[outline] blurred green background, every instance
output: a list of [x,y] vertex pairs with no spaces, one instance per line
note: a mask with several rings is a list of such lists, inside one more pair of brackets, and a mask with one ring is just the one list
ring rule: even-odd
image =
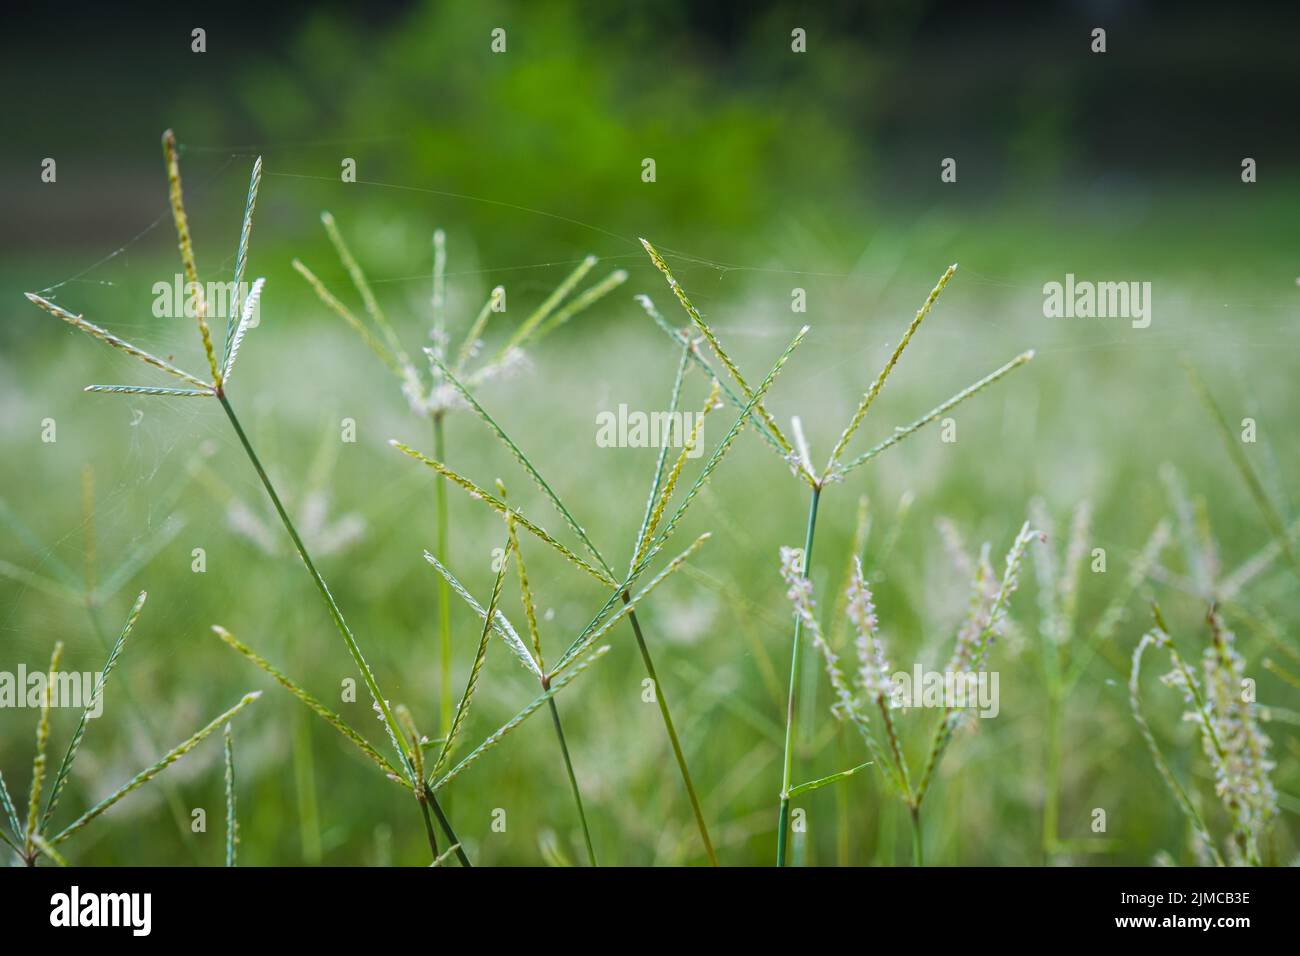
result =
[[[874,518],[866,558],[893,663],[942,666],[967,599],[935,523],[943,515],[1000,559],[1037,496],[1054,518],[1058,552],[1076,502],[1091,500],[1108,573],[1083,575],[1079,631],[1095,627],[1158,521],[1180,522],[1161,469],[1172,465],[1197,509],[1065,706],[1059,831],[1069,848],[1044,845],[1045,708],[1034,579],[1027,567],[1013,605],[1014,632],[992,657],[1001,675],[1001,714],[955,740],[925,811],[929,859],[954,864],[1192,862],[1189,830],[1154,769],[1129,711],[1126,662],[1157,598],[1185,655],[1199,655],[1211,587],[1179,587],[1201,567],[1231,572],[1270,543],[1270,531],[1182,368],[1190,360],[1233,422],[1255,418],[1259,440],[1243,449],[1279,513],[1294,516],[1298,132],[1277,107],[1296,98],[1294,8],[1231,16],[1216,4],[1190,4],[1176,20],[1140,5],[863,4],[610,5],[576,3],[339,5],[69,13],[14,24],[0,69],[6,91],[0,279],[0,498],[38,539],[0,530],[0,669],[43,667],[55,639],[67,643],[66,668],[98,670],[104,653],[83,600],[42,584],[65,567],[116,587],[92,616],[114,633],[140,588],[151,598],[79,761],[62,813],[68,820],[253,687],[269,692],[236,720],[242,863],[427,864],[423,831],[411,800],[208,630],[222,623],[383,745],[368,702],[337,702],[352,665],[215,403],[83,395],[87,382],[152,382],[136,364],[28,306],[20,293],[34,291],[192,370],[204,364],[191,321],[153,318],[151,286],[178,271],[158,135],[176,129],[201,278],[228,280],[252,159],[266,162],[248,275],[268,277],[260,327],[250,335],[230,397],[298,519],[383,686],[431,735],[437,727],[437,589],[421,551],[434,543],[433,475],[388,448],[390,437],[430,450],[429,424],[412,417],[392,377],[288,265],[298,256],[356,311],[361,308],[317,218],[331,210],[412,353],[428,342],[432,230],[446,229],[453,343],[498,283],[510,302],[486,336],[493,348],[588,252],[630,279],[531,353],[526,367],[479,394],[608,553],[627,559],[654,464],[654,450],[597,448],[594,417],[607,408],[664,409],[677,355],[631,297],[647,292],[674,324],[686,319],[635,239],[651,237],[741,366],[756,381],[800,324],[813,326],[767,402],[782,424],[798,414],[820,460],[936,279],[952,261],[961,266],[854,441],[860,451],[1028,347],[1036,360],[956,411],[957,442],[924,430],[825,494],[812,569],[821,603],[831,606],[864,495]],[[723,863],[768,864],[773,856],[790,620],[776,552],[802,542],[806,492],[749,431],[694,507],[679,542],[711,529],[714,538],[642,615]],[[606,864],[699,863],[704,859],[655,706],[641,701],[641,664],[624,626],[608,656],[559,697],[598,852]],[[548,718],[538,715],[452,785],[444,804],[475,862],[524,865],[585,857]],[[66,845],[72,861],[90,864],[219,864],[224,814],[220,745],[213,739]],[[1300,785],[1296,690],[1262,661],[1295,671],[1296,573],[1276,560],[1224,606],[1267,710],[1281,808],[1266,849],[1268,863],[1294,859]],[[908,862],[907,815],[873,770],[801,799],[809,827],[793,844],[803,864]],[[602,590],[525,538],[549,658],[556,656],[602,603]],[[1042,285],[1065,277],[1153,283],[1153,322],[1044,318]],[[558,533],[561,523],[479,421],[462,412],[449,419],[447,463],[486,486],[500,476],[523,511]],[[834,722],[820,665],[803,687],[795,778],[816,778],[867,759],[851,730]],[[1223,833],[1207,765],[1174,692],[1150,680],[1144,699],[1170,761]],[[501,521],[452,488],[451,568],[484,602]],[[480,740],[535,695],[526,673],[494,642],[464,743]],[[0,768],[17,800],[29,784],[34,712],[0,710]],[[457,686],[471,663],[478,626],[455,604]],[[904,747],[920,763],[935,715],[902,715]],[[76,718],[57,712],[54,747],[59,755]],[[705,428],[710,448],[732,418],[723,410]],[[1108,52],[1088,51],[1093,27],[1108,28]],[[684,406],[697,408],[707,389],[693,375]],[[1241,182],[1242,157],[1258,160],[1258,183]],[[1089,830],[1097,807],[1108,811],[1104,840]],[[341,419],[355,419],[358,442],[339,442]],[[207,30],[207,53],[190,52],[192,28]],[[40,182],[43,158],[57,160],[57,183]],[[957,182],[939,181],[945,157],[957,159]],[[791,52],[793,28],[807,30],[807,53]],[[196,807],[208,811],[207,833],[188,828]],[[508,31],[504,55],[489,50],[495,27]],[[357,183],[339,181],[344,158],[356,160]],[[807,313],[791,312],[793,289],[806,290]]]

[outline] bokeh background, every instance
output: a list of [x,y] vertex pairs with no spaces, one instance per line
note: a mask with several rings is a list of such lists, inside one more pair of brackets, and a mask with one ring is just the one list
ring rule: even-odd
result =
[[[432,732],[437,716],[437,581],[419,553],[434,542],[433,476],[390,450],[390,437],[429,450],[429,425],[412,417],[392,377],[288,265],[298,256],[359,311],[318,217],[331,210],[412,352],[428,342],[432,230],[446,229],[451,330],[461,335],[494,285],[507,287],[509,311],[488,325],[493,346],[588,252],[630,276],[615,293],[531,352],[527,366],[480,395],[609,553],[631,548],[655,452],[595,446],[595,416],[604,409],[665,407],[677,356],[631,297],[647,292],[674,323],[685,319],[635,239],[651,237],[742,366],[757,379],[801,323],[813,330],[769,396],[774,416],[799,415],[820,460],[936,278],[954,261],[961,267],[854,442],[859,451],[1028,347],[1036,360],[956,412],[957,442],[925,430],[827,492],[812,571],[825,606],[845,567],[861,497],[873,515],[866,559],[894,663],[942,666],[967,597],[935,522],[1004,553],[1036,497],[1053,518],[1058,552],[1074,505],[1090,500],[1108,573],[1083,575],[1078,632],[1095,628],[1157,523],[1171,521],[1173,540],[1062,710],[1059,846],[1043,836],[1049,766],[1036,582],[1026,567],[1010,639],[996,649],[1002,713],[956,739],[925,810],[928,856],[949,864],[1194,862],[1187,824],[1159,779],[1129,711],[1126,662],[1157,598],[1184,653],[1198,656],[1214,586],[1274,539],[1183,366],[1195,366],[1231,422],[1257,421],[1246,456],[1284,521],[1294,515],[1298,172],[1296,8],[1100,3],[560,4],[228,4],[198,13],[166,6],[19,14],[5,31],[0,288],[0,669],[43,667],[55,639],[67,643],[66,667],[93,671],[139,589],[151,599],[84,749],[62,810],[69,819],[253,687],[269,692],[236,722],[243,863],[427,864],[424,834],[409,798],[208,631],[226,625],[382,744],[369,704],[337,702],[351,663],[215,404],[84,395],[87,382],[145,382],[139,366],[30,307],[20,294],[32,290],[192,369],[203,365],[192,323],[152,317],[152,285],[177,273],[158,136],[176,129],[202,278],[228,280],[251,163],[266,162],[248,275],[267,277],[262,324],[249,338],[231,396],[293,511],[314,529],[321,566],[386,690]],[[790,624],[776,552],[803,539],[803,486],[748,432],[694,509],[682,536],[714,531],[691,571],[666,584],[643,618],[724,863],[768,864],[773,856]],[[602,863],[701,863],[703,855],[630,634],[619,630],[610,655],[559,697]],[[453,784],[444,804],[477,863],[531,864],[584,859],[564,771],[546,718],[539,715]],[[66,845],[72,860],[92,864],[219,864],[224,837],[220,744],[212,740]],[[1266,708],[1281,808],[1267,844],[1267,862],[1292,861],[1300,797],[1294,569],[1275,560],[1223,606]],[[904,864],[910,857],[907,815],[873,770],[807,796],[794,859],[807,864]],[[1153,321],[1044,319],[1042,285],[1065,277],[1153,283]],[[816,778],[866,759],[852,731],[832,719],[823,672],[810,667],[800,712],[796,778]],[[603,600],[598,588],[525,539],[553,657]],[[461,413],[448,421],[448,463],[485,485],[501,476],[526,513],[561,526],[481,423]],[[1170,761],[1223,833],[1208,768],[1174,693],[1150,680],[1146,705]],[[451,567],[485,601],[501,521],[453,489]],[[465,742],[480,740],[534,696],[527,675],[494,643]],[[35,715],[0,710],[0,768],[16,797],[28,787]],[[478,639],[472,615],[455,605],[458,685]],[[904,746],[919,763],[935,716],[903,715]],[[107,594],[89,610],[76,582],[88,576]],[[56,754],[76,720],[56,712]],[[1107,53],[1090,53],[1092,28],[1107,29]],[[356,159],[358,183],[339,182],[342,159]],[[339,441],[340,419],[357,421],[358,442]],[[207,30],[207,53],[190,52],[192,28]],[[1104,839],[1090,831],[1095,807],[1108,812]],[[957,159],[957,182],[939,181],[943,158]],[[1257,160],[1258,182],[1241,182],[1242,158]],[[43,158],[57,160],[57,183],[40,182]],[[488,48],[495,27],[507,29],[507,53]],[[791,52],[793,28],[807,30],[807,53]],[[202,807],[208,832],[191,833],[190,811]],[[806,290],[807,313],[791,312],[792,289]],[[698,376],[688,383],[689,408],[706,393]],[[42,420],[57,422],[57,442],[41,442]],[[207,572],[190,571],[195,547],[206,550]]]

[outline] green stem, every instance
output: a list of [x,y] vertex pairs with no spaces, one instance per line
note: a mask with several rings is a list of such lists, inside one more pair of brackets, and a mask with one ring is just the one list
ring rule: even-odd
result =
[[924,866],[922,830],[920,815],[920,807],[916,805],[908,805],[912,824],[912,835],[913,865],[919,867]]
[[[441,735],[445,738],[450,732],[453,720],[452,653],[451,619],[451,594],[448,582],[442,576],[438,576],[439,628],[439,688]],[[445,482],[439,481],[435,483],[436,535],[436,556],[442,565],[447,566],[448,553],[448,508]],[[436,414],[433,419],[435,459],[446,462],[445,449],[444,418],[443,414]]]
[[557,705],[553,697],[548,699],[549,706],[557,736],[564,760],[581,824],[589,860],[592,867],[598,866],[578,784],[560,719]]
[[300,840],[304,861],[311,865],[319,865],[321,861],[321,834],[312,748],[310,715],[305,709],[297,712],[292,752],[295,777]]
[[1045,763],[1045,791],[1043,821],[1043,848],[1045,863],[1049,863],[1059,844],[1059,810],[1060,776],[1062,757],[1061,722],[1061,699],[1055,690],[1049,688],[1046,731],[1047,739],[1047,753]]
[[[787,859],[787,837],[789,826],[789,792],[791,785],[795,723],[796,693],[799,669],[801,621],[797,614],[794,620],[788,698],[787,702],[786,727],[777,839],[777,866],[785,867]],[[808,577],[811,572],[811,558],[817,512],[821,490],[820,486],[814,486],[811,492],[803,557],[803,574]]]
[[[299,555],[316,585],[329,612],[364,680],[370,693],[386,722],[395,743],[405,738],[378,686],[344,617],[323,578],[317,570],[285,508],[224,393],[218,389],[217,398],[228,417],[249,459],[260,479]],[[430,793],[429,801],[449,839],[454,845],[457,841],[434,796]],[[402,764],[414,779],[409,759],[404,750],[398,747]],[[458,850],[458,856],[464,865],[469,865],[462,850]],[[419,787],[420,781],[413,779],[413,785]]]
[[452,845],[454,846],[457,857],[461,865],[468,868],[471,864],[449,822],[433,794],[429,793],[429,804]]
[[428,805],[426,799],[419,799],[418,801],[420,808],[433,861],[436,861],[440,855],[436,835],[429,814]]
[[[694,787],[664,693],[641,630],[636,614],[632,610],[629,617],[646,672],[653,684],[657,703],[690,801],[697,825],[710,865],[718,867],[718,861],[705,823],[701,806]],[[630,596],[625,590],[622,597],[625,604],[630,602]]]

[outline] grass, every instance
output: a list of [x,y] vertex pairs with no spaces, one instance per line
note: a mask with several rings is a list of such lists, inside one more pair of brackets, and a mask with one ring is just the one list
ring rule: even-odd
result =
[[[198,273],[183,196],[176,140],[170,129],[162,137],[171,206],[187,288],[193,288],[195,319],[211,376],[208,382],[144,351],[38,295],[28,293],[30,302],[140,361],[195,386],[184,388],[148,386],[91,385],[86,391],[123,395],[130,394],[168,397],[215,398],[221,406],[307,570],[387,726],[404,771],[418,797],[424,791],[417,780],[409,751],[398,743],[402,734],[384,696],[329,588],[311,558],[229,400],[223,384],[233,374],[240,347],[252,321],[263,284],[255,283],[247,299],[241,303],[236,296],[227,323],[226,345],[219,363],[207,320],[207,305]],[[261,157],[253,165],[236,258],[234,289],[240,289],[244,280],[252,220],[262,176]],[[458,842],[434,797],[428,798],[450,841]],[[462,850],[458,855],[463,865],[469,863]]]
[[[240,701],[203,727],[61,829],[54,829],[53,820],[87,731],[91,715],[102,702],[109,676],[115,669],[145,604],[147,594],[140,592],[113,646],[96,682],[91,699],[84,703],[79,721],[46,791],[55,675],[59,672],[63,651],[63,642],[55,642],[41,695],[31,782],[24,823],[20,818],[8,787],[0,773],[0,805],[4,813],[4,822],[0,824],[0,839],[26,866],[36,866],[41,858],[60,866],[69,865],[58,846],[93,822],[129,794],[153,780],[223,725],[229,728],[231,719],[260,696],[259,692],[249,692]],[[228,768],[228,788],[233,788],[233,779]],[[228,844],[227,859],[233,861],[232,851]],[[233,806],[231,802],[229,820],[233,822]]]
[[[144,488],[158,514],[171,514],[197,490],[237,503],[236,474],[217,453],[188,456],[183,474],[148,485],[116,469],[107,513],[86,472],[80,526],[49,533],[22,496],[0,506],[8,537],[0,574],[31,601],[66,607],[91,635],[138,576],[188,603],[169,631],[216,619],[219,638],[303,705],[291,733],[295,799],[265,757],[280,725],[263,701],[257,724],[239,723],[237,806],[234,733],[226,735],[226,863],[307,861],[502,862],[770,862],[857,862],[1287,862],[1293,855],[1297,752],[1288,698],[1300,684],[1300,659],[1290,640],[1295,539],[1276,443],[1244,446],[1233,427],[1240,402],[1216,376],[1193,379],[1221,443],[1131,438],[1097,473],[1067,471],[1045,450],[1059,432],[1086,448],[1085,417],[1060,407],[1094,408],[1102,430],[1125,425],[1066,383],[1065,368],[1105,388],[1107,363],[1086,350],[1040,349],[1051,374],[988,388],[1030,360],[1024,352],[917,418],[893,419],[950,374],[953,340],[951,270],[940,279],[855,404],[830,416],[838,394],[860,394],[862,327],[832,324],[773,347],[764,334],[791,335],[781,322],[728,326],[725,315],[762,301],[739,299],[726,271],[649,248],[643,276],[664,275],[688,322],[674,328],[646,296],[641,306],[664,335],[619,320],[618,305],[586,259],[509,325],[487,299],[452,342],[445,236],[435,232],[431,271],[429,353],[412,362],[365,274],[331,218],[325,230],[359,305],[296,262],[307,301],[339,315],[396,375],[416,429],[393,443],[406,459],[355,456],[325,477],[333,501],[353,501],[371,527],[344,563],[314,536],[301,494],[276,463],[298,461],[296,432],[282,455],[247,411],[266,398],[291,429],[295,402],[324,415],[310,379],[279,359],[300,349],[331,362],[322,332],[195,316],[206,372],[191,374],[162,348],[149,353],[40,293],[35,304],[172,380],[167,384],[90,386],[132,402],[184,397],[178,417],[210,398],[308,573],[389,738],[378,744],[349,707],[325,703],[338,680],[305,615],[271,628],[263,611],[292,592],[291,564],[267,548],[222,575],[236,601],[172,572],[181,520],[151,524],[122,549],[111,536],[128,491]],[[995,638],[1009,709],[971,734],[964,714],[944,710],[926,727],[892,705],[879,679],[890,663],[948,653],[960,663],[990,668]],[[586,410],[612,376],[615,386],[708,416],[688,448],[592,457],[576,447]],[[29,828],[33,794],[4,791],[7,842],[20,862],[65,862],[62,831],[45,823],[50,797],[71,780],[51,767],[58,722],[44,719],[37,827]],[[940,460],[913,436],[979,392],[978,441]],[[1027,502],[1044,544],[1023,528],[1001,573],[954,530],[998,541]],[[185,275],[198,275],[173,146],[166,158]],[[261,164],[255,164],[230,269],[247,271]],[[96,844],[78,844],[89,861],[121,857],[130,822],[121,813]],[[135,786],[157,778],[184,837],[184,775],[160,775],[181,745]],[[1149,664],[1154,650],[1177,654],[1172,690],[1151,688],[1130,656]],[[252,347],[285,369],[276,395],[235,362]],[[174,661],[160,648],[156,674],[192,675],[212,666],[205,645]],[[1131,610],[1157,596],[1169,617],[1141,641]],[[785,555],[786,584],[807,610],[782,605],[772,558],[778,543],[802,543]],[[1036,594],[1007,613],[1026,549]],[[795,502],[764,456],[774,450],[808,495]],[[1080,809],[1108,808],[1114,832],[1087,836]],[[656,690],[646,724],[627,703],[644,677]],[[539,340],[595,305],[600,317],[537,349]],[[509,807],[509,833],[480,836],[489,809]],[[808,438],[842,420],[821,468]],[[968,316],[984,313],[991,284],[977,271]],[[194,844],[175,838],[149,853],[182,860]],[[392,782],[415,804],[388,820]],[[938,539],[922,523],[942,511],[956,512]],[[843,364],[787,361],[822,347]],[[324,749],[311,733],[326,723],[344,747]],[[524,347],[547,376],[541,383],[516,362]],[[558,695],[599,660],[602,668],[562,702]],[[763,376],[747,368],[760,349],[774,353]],[[807,810],[812,829],[793,834],[792,809]],[[1258,679],[1259,703],[1229,692]],[[139,434],[163,435],[173,426],[159,416]],[[1013,327],[985,351],[1022,343]],[[856,452],[857,432],[875,428],[879,439]],[[140,735],[159,718],[141,701]],[[1171,797],[1148,799],[1158,773]],[[1039,429],[1024,426],[1025,405],[1042,418]],[[1110,571],[1089,567],[1104,544]],[[923,288],[908,270],[895,288]],[[480,556],[499,545],[491,576]]]
[[[911,339],[956,271],[956,264],[948,268],[916,314],[887,361],[862,398],[835,445],[824,468],[815,469],[799,418],[791,421],[795,442],[793,446],[758,398],[657,250],[644,238],[642,244],[696,329],[701,333],[755,415],[755,427],[765,432],[769,445],[779,452],[793,473],[809,487],[809,503],[802,559],[805,574],[811,563],[818,511],[823,489],[830,483],[842,481],[854,470],[869,461],[886,448],[902,440],[1034,357],[1032,352],[1026,352],[956,395],[907,427],[896,429],[892,437],[846,463],[842,461],[849,443],[870,410]],[[782,770],[777,829],[776,862],[779,867],[787,864],[796,715],[796,699],[800,668],[801,632],[806,623],[805,615],[795,614],[792,634]],[[915,842],[914,860],[920,864],[919,795],[907,785],[907,798],[912,811]],[[894,746],[895,765],[902,770],[902,757]],[[720,385],[719,377],[704,364],[714,382]],[[734,404],[741,399],[728,389]],[[648,309],[653,317],[659,316],[652,306]],[[661,323],[661,327],[673,335],[672,330]]]
[[[323,304],[342,318],[397,377],[413,413],[431,420],[435,458],[446,462],[445,418],[458,407],[458,394],[447,383],[449,372],[443,361],[448,358],[450,342],[446,318],[446,238],[442,229],[434,231],[431,306],[433,347],[424,348],[430,365],[426,379],[414,365],[377,300],[363,270],[345,242],[330,212],[320,215],[330,241],[361,298],[372,329],[336,298],[308,267],[295,258],[292,266],[307,280]],[[626,279],[626,272],[617,270],[561,308],[566,297],[580,284],[598,260],[590,255],[530,314],[493,357],[474,363],[484,349],[483,336],[492,313],[505,310],[505,290],[500,285],[494,288],[456,350],[455,375],[469,374],[471,382],[483,382],[510,374],[524,359],[525,349],[597,302]],[[439,686],[441,734],[448,734],[452,718],[452,651],[450,591],[444,581],[439,583]],[[448,559],[450,524],[445,485],[436,485],[436,557],[445,564]]]

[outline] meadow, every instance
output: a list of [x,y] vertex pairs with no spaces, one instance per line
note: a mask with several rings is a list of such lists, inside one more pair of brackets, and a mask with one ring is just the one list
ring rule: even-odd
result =
[[[139,612],[67,774],[57,772],[81,711],[0,707],[0,767],[23,843],[36,742],[63,821],[25,848],[43,864],[455,865],[985,865],[1293,863],[1300,801],[1298,592],[1292,318],[1300,298],[1289,235],[1300,197],[1292,181],[1241,199],[1241,182],[1150,187],[1136,221],[1123,190],[1078,207],[1036,193],[1006,204],[905,202],[819,224],[743,209],[734,221],[763,223],[742,240],[721,205],[693,218],[690,201],[614,200],[602,218],[515,190],[436,192],[394,161],[383,182],[302,176],[316,153],[207,149],[177,121],[174,174],[185,181],[182,246],[164,161],[149,153],[150,197],[117,241],[93,255],[41,241],[0,266],[5,322],[0,336],[0,670],[43,669],[59,641],[64,670],[100,672],[125,620]],[[889,674],[966,669],[997,673],[996,716],[888,704]],[[258,296],[256,325],[152,312],[155,282],[174,289],[178,275],[207,282],[247,281],[242,297]],[[1048,315],[1044,285],[1068,279],[1150,282],[1146,318]],[[622,407],[647,415],[682,412],[674,441],[607,440]],[[78,316],[151,353],[153,368],[75,327]],[[116,791],[198,731],[203,738],[119,801]],[[96,383],[178,388],[169,394],[83,392]]]

